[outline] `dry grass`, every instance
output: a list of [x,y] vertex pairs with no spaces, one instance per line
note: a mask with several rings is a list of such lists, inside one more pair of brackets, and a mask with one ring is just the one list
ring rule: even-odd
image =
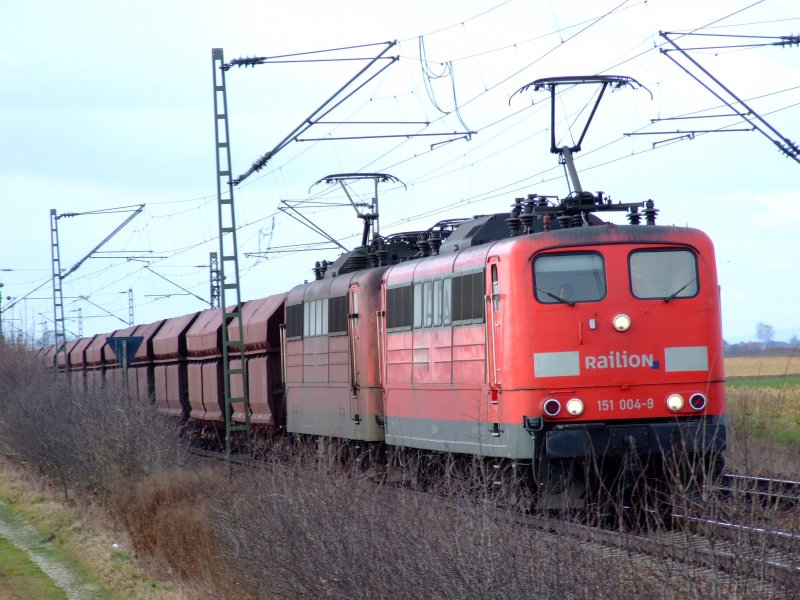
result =
[[[130,535],[132,544],[138,554],[149,557],[151,564],[160,566],[166,576],[179,578],[196,586],[212,589],[215,581],[220,584],[226,581],[225,560],[220,554],[224,552],[224,542],[219,533],[219,524],[212,510],[214,498],[226,493],[225,474],[218,469],[203,469],[199,471],[177,469],[155,474],[142,480],[115,499],[115,512]],[[217,596],[244,598],[241,594],[227,596],[231,589]],[[229,581],[229,587],[236,588],[235,583]]]
[[724,362],[726,377],[734,378],[745,377],[765,377],[795,375],[800,374],[800,355],[792,356],[760,356],[734,357],[725,357]]

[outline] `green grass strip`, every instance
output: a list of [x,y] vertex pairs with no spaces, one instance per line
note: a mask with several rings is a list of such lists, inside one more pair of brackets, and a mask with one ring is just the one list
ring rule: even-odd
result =
[[748,377],[727,379],[726,386],[730,388],[780,388],[800,386],[800,376],[794,375],[790,376]]
[[51,580],[28,556],[25,552],[19,549],[6,539],[0,536],[0,600],[7,598],[25,598],[29,600],[58,600],[67,598],[66,593]]

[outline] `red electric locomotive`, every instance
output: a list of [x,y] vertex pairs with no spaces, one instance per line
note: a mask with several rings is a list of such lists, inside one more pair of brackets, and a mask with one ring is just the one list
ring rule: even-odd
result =
[[[515,214],[479,218],[464,224],[442,245],[437,256],[392,266],[382,278],[385,323],[380,358],[384,381],[386,443],[407,447],[504,458],[530,465],[538,488],[554,487],[583,496],[583,486],[596,474],[612,481],[627,469],[649,469],[656,478],[678,458],[704,472],[719,471],[726,440],[725,399],[718,286],[712,244],[706,235],[694,229],[648,225],[612,225],[592,220],[590,225],[517,235],[520,217]],[[554,208],[533,197],[524,203],[523,214],[544,224]],[[513,236],[484,244],[483,230],[505,216]],[[559,205],[561,216],[621,206],[597,204],[591,195],[583,195],[583,209]],[[412,298],[411,309],[404,312],[403,298]],[[560,505],[575,499],[550,499]],[[655,213],[649,202],[650,222]]]
[[[296,287],[288,293],[283,348],[287,432],[382,443],[389,447],[503,459],[527,472],[536,489],[560,490],[540,497],[545,505],[562,506],[582,500],[588,486],[617,485],[621,474],[647,474],[663,480],[666,465],[691,465],[690,476],[719,472],[726,439],[725,400],[719,298],[713,247],[708,237],[696,229],[656,226],[654,203],[612,204],[599,195],[581,193],[557,202],[534,195],[518,200],[512,212],[441,223],[424,234],[404,234],[347,252],[334,263],[316,268],[317,280]],[[601,222],[593,213],[627,209],[630,226]]]

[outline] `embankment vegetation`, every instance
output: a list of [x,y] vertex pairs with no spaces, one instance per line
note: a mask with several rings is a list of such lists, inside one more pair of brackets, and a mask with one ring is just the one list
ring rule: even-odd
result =
[[[188,453],[185,433],[177,423],[166,421],[150,406],[143,406],[115,390],[79,391],[38,363],[24,349],[0,345],[0,448],[7,458],[28,471],[40,487],[89,517],[101,508],[106,519],[125,532],[136,555],[162,574],[187,583],[183,597],[247,599],[297,598],[386,599],[582,598],[621,597],[655,600],[676,598],[789,597],[797,591],[794,582],[771,578],[768,573],[755,573],[748,565],[769,550],[745,536],[718,544],[719,551],[738,556],[741,570],[731,572],[724,564],[686,565],[663,558],[643,560],[633,549],[634,534],[620,533],[619,548],[612,550],[519,526],[506,500],[480,465],[467,477],[440,472],[431,487],[438,495],[420,494],[411,485],[399,486],[388,477],[376,482],[369,464],[340,461],[342,449],[288,439],[263,450],[264,468],[235,468],[229,482],[221,465],[204,466]],[[736,513],[762,526],[778,522],[783,530],[798,531],[798,524],[775,507],[754,506],[744,499]],[[694,509],[730,514],[730,507],[709,496],[689,500]],[[744,417],[735,421],[742,431],[736,445],[747,445],[753,440]],[[675,537],[675,552],[680,553],[692,542],[690,532]],[[417,464],[398,467],[406,481],[416,481]]]

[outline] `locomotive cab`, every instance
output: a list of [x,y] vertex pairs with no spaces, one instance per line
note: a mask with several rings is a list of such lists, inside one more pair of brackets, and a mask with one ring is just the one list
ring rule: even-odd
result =
[[725,399],[718,289],[711,242],[703,233],[688,228],[603,225],[542,234],[529,249],[529,257],[519,256],[520,268],[530,271],[513,295],[530,298],[530,309],[515,323],[512,381],[503,382],[509,390],[523,386],[527,361],[532,404],[523,418],[534,445],[534,476],[540,487],[569,492],[565,495],[544,494],[541,501],[546,505],[572,503],[587,489],[626,487],[628,481],[650,476],[655,481],[665,481],[671,468],[690,473],[693,480],[720,473],[726,440]]

